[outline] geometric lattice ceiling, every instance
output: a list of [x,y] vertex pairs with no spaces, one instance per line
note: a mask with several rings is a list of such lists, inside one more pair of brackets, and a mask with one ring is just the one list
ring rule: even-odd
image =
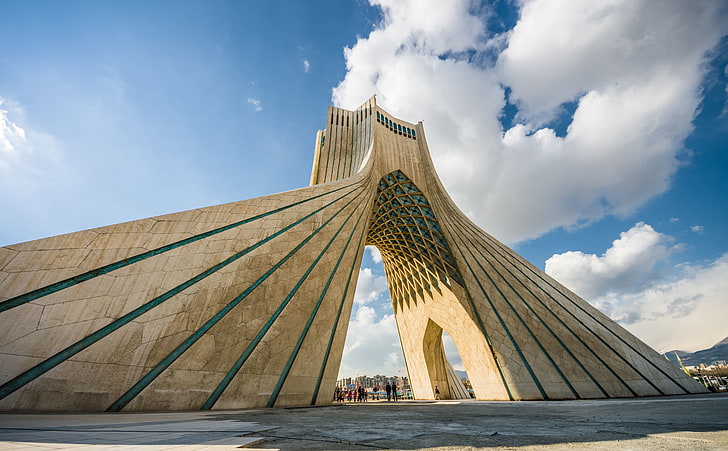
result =
[[378,184],[378,190],[367,237],[367,244],[376,246],[382,255],[390,287],[390,295],[396,308],[404,303],[417,302],[418,298],[422,301],[424,292],[431,294],[432,289],[440,291],[440,282],[449,287],[453,281],[463,286],[462,279],[447,243],[432,209],[424,195],[404,173],[398,170],[383,177]]

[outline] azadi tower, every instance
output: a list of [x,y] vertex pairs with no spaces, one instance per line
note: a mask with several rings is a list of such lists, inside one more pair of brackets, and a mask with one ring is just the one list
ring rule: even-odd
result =
[[311,186],[279,194],[124,223],[2,247],[0,253],[0,410],[113,411],[219,409],[330,404],[342,355],[364,245],[375,245],[381,252],[411,385],[416,399],[433,399],[436,384],[442,398],[463,397],[463,390],[445,356],[441,337],[444,329],[455,341],[478,400],[545,400],[666,395],[702,392],[703,388],[645,344],[471,222],[448,197],[431,161],[422,123],[408,123],[385,112],[371,99],[354,111],[329,107],[325,130],[317,132]]

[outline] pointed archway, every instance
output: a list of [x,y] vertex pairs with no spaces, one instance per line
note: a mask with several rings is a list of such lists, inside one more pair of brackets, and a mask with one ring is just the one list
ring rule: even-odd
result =
[[[443,347],[445,354],[445,358],[448,365],[448,376],[451,399],[469,399],[475,397],[474,391],[468,388],[469,382],[465,371],[456,369],[455,365],[462,365],[462,359],[455,343],[447,332],[443,329],[442,336]],[[465,379],[460,375],[465,374]]]
[[474,391],[487,399],[510,399],[505,380],[495,361],[489,344],[473,318],[473,311],[466,308],[460,300],[467,296],[463,280],[443,229],[424,192],[400,169],[383,176],[377,183],[377,194],[372,209],[367,244],[376,246],[381,253],[411,385],[416,398],[435,399],[434,386],[447,387],[447,398],[452,397],[450,386],[457,383],[448,379],[448,364],[442,345],[442,323],[458,347],[463,346],[474,386]]
[[[424,360],[427,367],[427,375],[429,379],[429,384],[432,388],[431,399],[445,400],[446,399],[464,399],[469,398],[466,389],[456,374],[454,369],[446,356],[443,340],[443,329],[431,319],[429,319],[425,328],[422,347]],[[428,394],[418,394],[418,398],[426,398]]]

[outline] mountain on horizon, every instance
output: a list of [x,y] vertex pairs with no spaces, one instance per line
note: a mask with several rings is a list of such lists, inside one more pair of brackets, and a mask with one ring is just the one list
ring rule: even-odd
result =
[[685,366],[697,366],[701,364],[709,365],[716,361],[724,361],[728,362],[728,336],[710,348],[698,351],[692,353],[680,350],[674,350],[664,353],[671,362],[679,367],[679,363],[675,357],[676,353],[680,358]]

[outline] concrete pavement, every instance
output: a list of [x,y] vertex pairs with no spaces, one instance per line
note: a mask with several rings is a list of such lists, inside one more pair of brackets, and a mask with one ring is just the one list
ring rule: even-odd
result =
[[374,402],[319,407],[233,411],[146,413],[45,414],[0,413],[0,450],[107,450],[111,449],[178,450],[278,449],[285,450],[369,450],[384,449],[469,450],[482,449],[555,450],[728,450],[728,393],[671,397],[544,402],[426,401]]

